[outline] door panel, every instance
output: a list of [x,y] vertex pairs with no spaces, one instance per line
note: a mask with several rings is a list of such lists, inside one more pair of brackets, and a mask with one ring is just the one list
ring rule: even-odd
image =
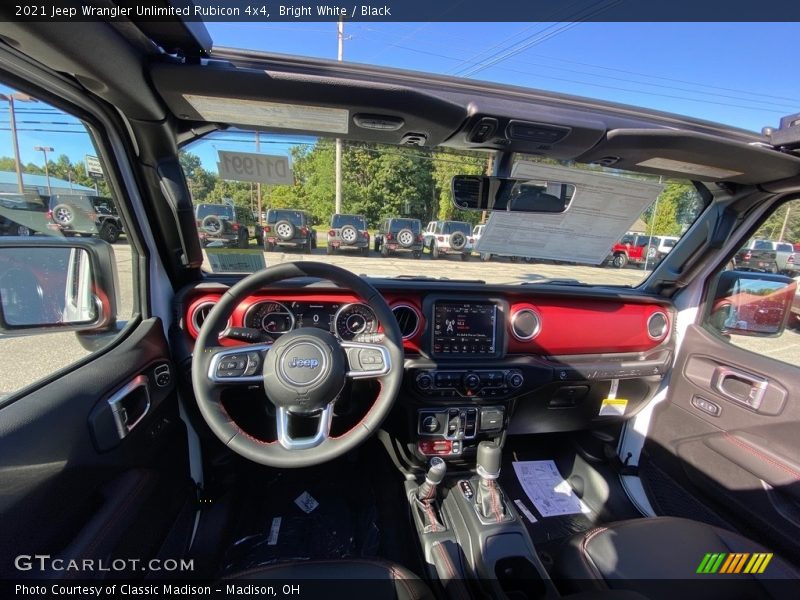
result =
[[[144,554],[154,554],[191,487],[187,476],[185,430],[178,414],[174,367],[170,364],[167,344],[160,319],[145,320],[116,347],[49,384],[0,409],[0,515],[4,540],[0,547],[0,575],[14,575],[14,556],[21,554],[48,554],[61,557],[108,558],[124,540],[126,546]],[[121,388],[141,375],[146,378],[146,392],[128,399],[116,421],[108,403]],[[141,399],[145,394],[149,396],[149,407],[143,415]],[[163,376],[166,365],[170,369],[168,381]],[[126,418],[125,409],[133,412],[133,418]],[[141,415],[141,420],[134,427],[130,425]]]
[[796,562],[800,557],[800,384],[800,371],[797,367],[737,347],[694,324],[688,328],[671,380],[668,398],[656,410],[644,451],[643,474],[646,481],[648,464],[655,465],[730,524]]

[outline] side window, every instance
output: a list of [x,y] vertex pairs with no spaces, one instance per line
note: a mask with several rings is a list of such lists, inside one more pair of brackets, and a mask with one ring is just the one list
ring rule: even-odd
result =
[[[138,311],[136,304],[136,257],[118,208],[118,201],[104,177],[101,157],[86,126],[79,119],[34,97],[0,84],[0,111],[9,129],[0,139],[0,236],[24,236],[34,241],[48,237],[71,238],[96,238],[112,245],[118,272],[116,331]],[[65,323],[76,314],[69,311],[68,282],[77,282],[73,263],[58,258],[69,249],[40,250],[34,248],[23,257],[11,250],[0,257],[0,290],[6,310],[26,309],[29,320],[25,324],[48,323]],[[114,331],[100,338],[97,346],[82,345],[80,336],[74,332],[61,331],[50,333],[20,334],[0,333],[0,401],[84,358],[116,339]],[[92,290],[88,287],[81,292],[91,299]],[[35,311],[30,311],[31,303],[40,307]]]
[[[721,331],[724,338],[734,345],[800,367],[800,286],[790,295],[784,291],[785,283],[758,282],[759,273],[770,274],[763,279],[776,279],[773,275],[781,275],[795,280],[796,286],[800,285],[800,200],[793,200],[778,207],[753,236],[758,239],[750,250],[746,246],[738,251],[728,268],[746,274],[750,278],[736,283],[730,294],[715,301],[717,310],[713,305],[705,325],[714,331]],[[779,331],[785,317],[787,325],[779,335],[763,335]],[[743,333],[727,334],[732,326]]]

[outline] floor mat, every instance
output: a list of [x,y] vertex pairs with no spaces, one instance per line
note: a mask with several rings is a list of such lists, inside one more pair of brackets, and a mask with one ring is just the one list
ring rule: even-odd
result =
[[555,516],[543,517],[527,496],[516,475],[510,461],[502,467],[500,478],[500,484],[508,500],[512,502],[519,500],[538,520],[533,524],[524,515],[522,519],[525,524],[536,548],[540,555],[544,554],[543,561],[546,565],[565,541],[573,535],[586,531],[596,526],[599,522],[597,513],[588,506],[590,512]]
[[349,557],[369,557],[378,555],[379,534],[375,496],[371,485],[357,476],[359,470],[345,463],[332,463],[323,468],[288,470],[273,473],[271,478],[265,481],[251,480],[243,502],[234,540],[224,559],[224,573],[231,573],[286,560],[334,559]]
[[[576,450],[567,437],[555,434],[512,438],[507,442],[500,478],[500,484],[510,501],[520,500],[525,507],[537,520],[533,523],[523,514],[522,518],[541,559],[547,568],[551,566],[561,547],[572,536],[585,532],[604,523],[621,518],[629,518],[638,514],[626,498],[624,502],[616,501],[616,514],[609,514],[609,506],[593,506],[587,499],[586,489],[578,489],[578,480],[569,476],[573,474],[576,461]],[[516,475],[513,466],[514,460],[519,461],[544,460],[553,460],[562,476],[570,483],[573,489],[586,505],[589,512],[547,517],[543,517],[528,497]],[[589,478],[581,478],[580,485],[588,485]],[[604,472],[604,477],[611,476]]]

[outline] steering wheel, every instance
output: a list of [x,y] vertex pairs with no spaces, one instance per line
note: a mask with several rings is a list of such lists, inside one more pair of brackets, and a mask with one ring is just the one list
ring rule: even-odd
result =
[[[303,261],[275,265],[250,275],[226,291],[207,317],[196,340],[192,368],[192,383],[200,412],[215,435],[233,451],[257,463],[280,468],[304,467],[328,461],[351,450],[375,432],[392,407],[400,388],[403,372],[402,333],[387,302],[374,287],[353,273],[330,264]],[[275,282],[298,277],[314,277],[326,279],[353,292],[372,308],[383,329],[382,333],[372,335],[365,341],[342,341],[329,332],[309,327],[288,331],[273,343],[246,344],[235,348],[219,346],[219,336],[236,306],[248,296]],[[266,397],[276,408],[277,441],[267,442],[249,435],[229,416],[221,402],[221,392],[234,386],[262,384]],[[378,396],[361,421],[353,428],[337,437],[330,434],[334,404],[348,379],[376,379],[381,387]],[[291,432],[299,417],[316,418],[316,431],[312,436],[296,437]]]

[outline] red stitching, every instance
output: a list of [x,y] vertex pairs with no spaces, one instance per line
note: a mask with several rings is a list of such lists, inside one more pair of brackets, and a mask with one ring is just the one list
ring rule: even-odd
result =
[[581,556],[589,569],[593,571],[603,579],[602,573],[599,570],[590,559],[587,547],[588,545],[594,537],[607,530],[607,527],[601,527],[593,530],[588,534],[586,535],[581,544]]
[[436,547],[444,564],[449,579],[455,579],[455,571],[450,559],[449,555],[446,550],[441,543],[437,543]]
[[726,440],[743,449],[751,453],[762,460],[786,472],[796,479],[800,480],[800,473],[762,453],[762,452],[739,439],[726,432],[724,436]]

